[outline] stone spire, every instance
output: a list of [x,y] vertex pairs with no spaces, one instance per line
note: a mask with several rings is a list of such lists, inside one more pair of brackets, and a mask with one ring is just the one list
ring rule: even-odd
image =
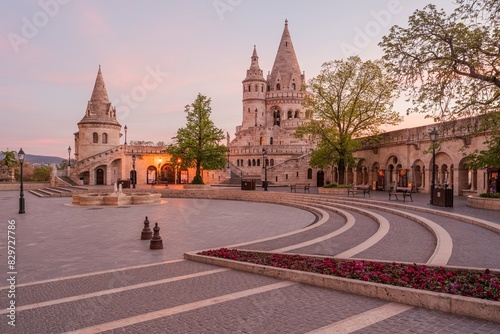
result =
[[292,41],[288,27],[288,20],[285,20],[285,25],[277,53],[271,73],[268,76],[267,81],[271,91],[299,91],[304,81],[304,76],[301,72],[293,46]]
[[111,105],[106,88],[101,70],[100,64],[99,67],[96,79],[91,97],[88,103],[84,118],[79,123],[92,123],[99,122],[110,123],[119,125],[116,119],[116,112],[115,108]]
[[101,66],[99,65],[98,73],[96,79],[93,91],[90,100],[94,106],[94,110],[97,111],[106,110],[110,102],[109,99],[101,70]]
[[259,80],[264,80],[263,76],[263,72],[260,68],[258,61],[258,57],[256,49],[256,46],[254,45],[253,53],[251,59],[251,63],[250,67],[247,71],[247,75],[245,81],[258,79]]

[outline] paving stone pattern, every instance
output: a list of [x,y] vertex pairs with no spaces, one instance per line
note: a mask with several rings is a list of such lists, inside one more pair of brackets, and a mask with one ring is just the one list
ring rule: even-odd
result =
[[[247,243],[240,248],[274,249],[293,245],[331,233],[345,224],[345,218],[329,210],[330,218],[325,224],[291,236],[258,243],[253,241],[303,229],[317,220],[316,215],[306,210],[285,205],[227,200],[164,198],[163,204],[147,206],[129,206],[121,208],[88,208],[71,206],[69,198],[42,199],[26,194],[26,214],[18,215],[18,192],[0,192],[0,230],[3,236],[0,242],[0,258],[4,259],[0,276],[3,287],[0,287],[0,333],[60,333],[70,331],[83,331],[113,333],[306,333],[350,319],[363,321],[363,313],[388,305],[386,301],[295,283],[281,284],[282,280],[183,260],[183,252]],[[411,220],[382,210],[388,206],[430,219],[445,228],[453,238],[453,252],[449,263],[454,265],[500,269],[498,250],[500,235],[492,231],[439,215],[412,211],[407,208],[430,208],[426,194],[414,194],[414,202],[405,203],[406,207],[398,207],[402,202],[388,201],[386,193],[372,192],[369,203],[377,203],[380,209],[362,209],[380,214],[389,220],[390,231],[382,240],[354,257],[425,262],[432,253],[435,245],[434,237],[426,228]],[[413,307],[397,315],[381,318],[354,333],[500,333],[500,324]],[[335,255],[359,244],[376,232],[379,223],[361,213],[341,208],[354,216],[356,221],[350,230],[331,239],[296,249],[292,252],[326,255]],[[16,290],[16,328],[7,324],[8,289],[6,285],[6,231],[9,220],[15,220],[17,285]],[[500,223],[497,213],[465,207],[463,198],[456,198],[454,208],[435,208],[441,214],[452,212]],[[164,250],[149,250],[149,241],[139,240],[145,215],[149,217],[152,226],[159,221]],[[290,189],[270,187],[277,199]],[[349,201],[349,205],[356,206],[357,198]],[[311,194],[317,193],[317,188],[311,188]],[[92,326],[105,326],[102,330]]]

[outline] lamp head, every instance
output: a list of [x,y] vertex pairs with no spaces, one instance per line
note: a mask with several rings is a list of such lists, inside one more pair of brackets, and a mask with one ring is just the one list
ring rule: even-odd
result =
[[435,127],[430,133],[429,131],[429,134],[430,138],[433,143],[437,142],[439,135],[439,134]]
[[21,149],[23,148],[21,148],[18,153],[18,158],[21,163],[23,163],[25,158],[25,154],[23,150]]

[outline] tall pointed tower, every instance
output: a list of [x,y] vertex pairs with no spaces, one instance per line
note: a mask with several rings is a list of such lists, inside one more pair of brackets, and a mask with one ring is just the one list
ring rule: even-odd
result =
[[300,91],[305,81],[305,75],[301,73],[288,27],[288,20],[285,20],[285,25],[280,42],[272,70],[267,77],[267,94],[266,96],[268,108],[268,124],[293,129],[297,127],[299,123],[291,121],[293,119],[305,119],[305,113],[302,106],[302,102],[305,95]]
[[312,145],[307,139],[295,137],[295,131],[300,125],[310,121],[306,116],[302,103],[307,93],[301,90],[305,80],[301,73],[288,28],[288,20],[285,25],[272,70],[265,81],[259,66],[257,52],[255,46],[252,54],[250,67],[243,82],[243,121],[241,126],[237,126],[235,136],[230,145],[230,169],[233,174],[241,177],[263,180],[267,176],[271,182],[275,184],[305,181],[309,180],[310,171],[308,163],[308,154]]
[[97,75],[91,98],[87,105],[86,111],[84,116],[78,124],[79,131],[75,133],[75,157],[77,161],[105,151],[117,146],[120,144],[120,133],[121,127],[116,118],[116,110],[110,103],[100,66]]
[[271,73],[267,76],[268,90],[272,92],[298,92],[304,82],[304,74],[301,74],[300,69],[294,49],[288,27],[288,20],[285,20],[285,25],[274,63]]
[[266,82],[263,76],[263,72],[259,66],[257,52],[254,44],[254,49],[252,54],[250,67],[247,71],[246,78],[242,81],[243,87],[243,117],[242,128],[245,129],[252,127],[252,126],[265,125],[265,111],[266,106],[265,102],[266,92]]

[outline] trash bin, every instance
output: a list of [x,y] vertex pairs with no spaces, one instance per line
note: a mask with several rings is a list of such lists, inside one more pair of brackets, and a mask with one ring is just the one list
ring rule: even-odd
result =
[[445,207],[453,207],[453,187],[446,187],[445,192]]
[[438,187],[440,188],[434,188],[433,199],[433,205],[437,206],[441,206],[444,207],[445,205],[445,190],[446,189]]
[[122,185],[122,189],[126,188],[130,188],[130,180],[118,180],[118,184],[120,185],[120,184]]
[[241,190],[255,190],[255,181],[253,180],[242,180],[241,183]]

